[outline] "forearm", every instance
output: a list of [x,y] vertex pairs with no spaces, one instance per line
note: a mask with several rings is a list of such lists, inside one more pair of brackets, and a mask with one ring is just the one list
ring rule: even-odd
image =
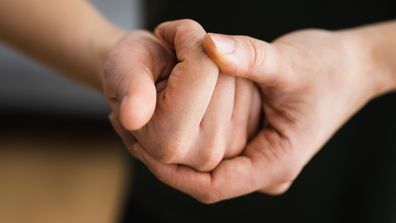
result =
[[350,40],[355,42],[355,44],[359,49],[357,52],[361,55],[356,55],[357,58],[364,58],[364,62],[359,65],[367,68],[368,75],[375,78],[371,82],[376,84],[375,96],[396,90],[396,21],[391,21],[377,24],[369,25],[345,31],[346,34],[351,36]]
[[107,52],[123,33],[109,22],[85,0],[69,0],[65,1],[45,0],[0,0],[0,40],[4,41],[11,46],[44,63],[70,78],[71,78],[96,89],[101,89],[101,76],[103,65]]

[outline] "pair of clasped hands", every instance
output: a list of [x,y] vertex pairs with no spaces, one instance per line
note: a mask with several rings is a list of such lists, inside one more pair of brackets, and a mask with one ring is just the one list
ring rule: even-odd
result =
[[368,85],[359,84],[360,66],[351,66],[357,63],[350,55],[352,50],[343,44],[343,35],[321,30],[307,30],[291,33],[269,43],[246,36],[231,36],[207,33],[200,24],[191,20],[177,20],[160,24],[154,32],[136,31],[126,33],[109,54],[105,68],[104,90],[112,110],[110,120],[133,156],[142,161],[159,180],[205,203],[212,203],[257,191],[269,194],[280,194],[286,191],[306,164],[344,122],[369,100],[371,90]]

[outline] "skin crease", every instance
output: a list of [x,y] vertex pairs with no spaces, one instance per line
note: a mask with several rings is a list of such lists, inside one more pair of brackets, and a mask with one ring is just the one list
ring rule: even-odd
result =
[[[216,62],[222,72],[254,81],[260,88],[262,99],[262,108],[266,123],[260,131],[248,144],[240,156],[224,160],[211,172],[204,173],[185,166],[164,164],[156,160],[143,150],[139,144],[135,144],[130,151],[139,159],[162,181],[184,192],[205,203],[212,203],[257,191],[274,195],[284,193],[307,163],[339,128],[355,113],[370,100],[377,96],[394,90],[396,73],[392,62],[385,65],[383,61],[395,61],[389,58],[396,58],[394,51],[384,50],[374,56],[373,52],[378,52],[378,42],[383,41],[369,26],[357,29],[334,32],[322,30],[304,30],[291,33],[279,38],[272,43],[268,43],[245,36],[228,36],[217,34],[207,34],[203,41],[204,49],[211,59]],[[394,36],[394,23],[374,25],[376,29]],[[375,33],[371,38],[365,38],[371,33]],[[394,44],[392,39],[387,43]]]
[[[206,33],[199,24],[191,20],[180,20],[161,24],[155,31],[155,36],[145,32],[136,32],[122,39],[109,54],[109,59],[105,69],[105,94],[110,95],[110,103],[114,115],[112,119],[113,125],[122,126],[123,136],[130,138],[131,143],[126,143],[131,147],[137,141],[148,154],[157,160],[169,164],[184,164],[200,171],[211,171],[224,159],[233,157],[240,154],[245,146],[249,137],[256,133],[259,124],[260,100],[258,90],[253,83],[243,78],[238,78],[220,73],[217,66],[204,52],[202,46],[202,40]],[[147,106],[141,109],[134,109],[143,105]],[[143,118],[142,114],[153,113]],[[155,91],[155,82],[159,83]],[[124,88],[125,92],[116,92]],[[111,81],[118,80],[117,84]],[[124,69],[126,67],[134,69]]]
[[[109,102],[112,112],[110,118],[115,129],[129,148],[132,154],[143,162],[163,182],[205,203],[212,203],[257,191],[272,194],[284,193],[306,164],[343,123],[370,100],[378,96],[396,89],[396,21],[392,21],[333,32],[322,30],[304,30],[288,34],[271,43],[240,36],[233,36],[229,42],[225,36],[206,34],[200,25],[190,20],[168,24],[154,34],[143,31],[123,31],[105,19],[88,1],[74,0],[63,1],[43,0],[0,0],[0,40],[40,62],[81,83],[103,92]],[[221,152],[208,153],[196,160],[182,156],[178,157],[171,153],[173,146],[164,146],[166,153],[154,150],[155,143],[168,144],[174,127],[180,129],[178,153],[200,154],[197,148],[214,148]],[[256,135],[260,109],[267,123]],[[191,141],[189,133],[198,138],[187,147],[181,147],[186,141]],[[202,79],[195,83],[194,72],[202,74]],[[177,33],[175,27],[183,26],[184,32]],[[194,167],[183,165],[168,163],[186,163]],[[256,137],[246,141],[249,134]],[[132,134],[138,138],[138,144]],[[203,66],[196,66],[195,61]],[[233,150],[227,145],[234,145]],[[203,172],[195,169],[212,171]]]

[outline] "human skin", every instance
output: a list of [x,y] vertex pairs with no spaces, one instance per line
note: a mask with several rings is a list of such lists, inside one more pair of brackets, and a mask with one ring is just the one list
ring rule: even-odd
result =
[[[105,94],[109,97],[112,110],[111,120],[114,127],[132,152],[134,147],[139,146],[153,158],[163,163],[172,164],[183,164],[199,171],[212,171],[223,159],[233,157],[240,154],[247,143],[248,137],[253,135],[258,128],[260,111],[260,99],[258,91],[251,81],[219,73],[218,66],[203,52],[202,41],[206,33],[199,24],[191,20],[177,20],[159,25],[155,31],[155,37],[147,32],[138,32],[132,36],[128,35],[119,41],[110,53],[108,61],[105,67],[105,79],[104,84]],[[143,126],[140,119],[136,120],[143,113],[147,121]],[[147,110],[141,110],[142,105],[146,105]],[[136,41],[138,36],[142,37],[140,41]]]
[[54,1],[56,0],[0,0],[0,41],[1,41],[57,71],[62,74],[91,88],[101,91],[102,87],[103,65],[109,51],[116,42],[124,35],[124,31],[107,21],[88,1],[82,0]]
[[132,153],[146,165],[159,179],[205,203],[212,203],[257,191],[269,194],[281,194],[287,190],[306,164],[322,147],[335,132],[356,112],[372,99],[396,89],[396,22],[388,22],[339,31],[313,30],[302,30],[285,35],[270,43],[244,36],[229,36],[218,34],[207,34],[203,41],[204,50],[216,63],[222,72],[239,77],[243,77],[256,82],[260,89],[262,98],[262,108],[265,120],[265,124],[260,131],[248,144],[241,155],[221,162],[213,171],[206,173],[199,172],[188,167],[164,164],[154,159],[142,149],[135,145]]
[[[113,112],[112,119],[115,127],[134,155],[144,162],[153,173],[162,181],[206,203],[211,203],[257,191],[273,194],[278,194],[284,192],[309,160],[335,132],[338,128],[366,103],[379,95],[392,91],[396,88],[396,23],[392,22],[333,32],[321,30],[305,30],[285,35],[272,43],[268,43],[247,37],[233,36],[234,42],[225,41],[222,37],[209,34],[202,39],[204,49],[211,59],[219,66],[221,71],[229,75],[251,79],[260,87],[266,124],[239,156],[223,160],[214,170],[206,173],[183,165],[169,164],[153,156],[130,136],[131,132],[125,129],[137,130],[151,122],[152,114],[156,112],[157,94],[151,73],[154,68],[152,54],[164,52],[158,48],[157,36],[140,32],[125,32],[110,23],[105,19],[85,1],[77,0],[62,1],[44,0],[0,0],[0,39],[23,52],[55,69],[64,75],[101,91],[103,83],[108,84],[104,94],[108,98]],[[105,61],[110,51],[122,50],[122,42],[127,49],[129,44],[142,46],[138,54],[144,58],[140,63],[128,63],[130,58],[128,54],[115,60],[107,59],[107,67],[114,65],[114,70],[133,70],[139,67],[138,72],[121,72],[129,78],[135,78],[140,81],[129,82],[112,72],[103,77],[104,73]],[[131,95],[132,100],[123,107],[122,103],[124,95]],[[167,132],[158,131],[159,138]],[[156,86],[163,89],[164,85],[160,84]],[[124,118],[120,118],[120,114],[126,114]]]
[[[137,31],[127,32],[110,23],[85,0],[58,1],[48,0],[0,0],[0,40],[58,71],[63,75],[102,92],[108,100],[112,113],[113,125],[121,125],[131,139],[135,136],[150,154],[159,160],[168,163],[182,163],[203,171],[210,171],[224,158],[233,157],[241,152],[250,136],[257,130],[260,100],[257,88],[249,81],[219,73],[218,67],[209,59],[200,46],[205,32],[197,23],[187,20],[158,29],[157,36],[147,31]],[[187,39],[180,32],[181,28],[186,31]],[[179,63],[175,53],[184,61]],[[157,89],[160,99],[157,101]],[[186,42],[195,39],[194,43]]]

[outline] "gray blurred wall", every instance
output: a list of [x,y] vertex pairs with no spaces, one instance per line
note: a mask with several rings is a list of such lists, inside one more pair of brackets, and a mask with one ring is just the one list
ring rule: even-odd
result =
[[[78,115],[80,114],[96,116],[104,116],[109,112],[103,97],[98,93],[73,83],[41,65],[32,61],[31,59],[23,56],[6,47],[0,43],[0,114],[3,112],[37,112],[71,114]],[[127,29],[132,29],[140,27],[142,23],[142,13],[140,0],[92,0],[91,2],[107,17],[116,24]]]

